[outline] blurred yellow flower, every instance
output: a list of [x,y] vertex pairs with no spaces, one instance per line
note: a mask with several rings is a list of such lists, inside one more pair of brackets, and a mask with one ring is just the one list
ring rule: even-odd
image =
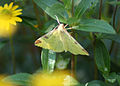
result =
[[6,76],[4,75],[0,75],[0,86],[16,86],[11,83],[9,82],[5,82],[1,80]]
[[13,6],[13,2],[12,1],[9,5],[7,4],[4,5],[4,7],[0,6],[0,37],[5,37],[12,36],[16,31],[16,22],[22,22],[22,19],[18,17],[17,16],[22,14],[21,10],[22,12],[22,9],[16,9],[20,6],[17,5]]
[[61,71],[57,72],[59,71],[52,73],[53,74],[45,73],[35,74],[32,79],[32,86],[73,86],[73,85],[77,83],[75,82],[76,83],[72,82],[75,80],[71,80],[73,79],[69,77],[71,77],[69,73],[65,71],[59,72]]

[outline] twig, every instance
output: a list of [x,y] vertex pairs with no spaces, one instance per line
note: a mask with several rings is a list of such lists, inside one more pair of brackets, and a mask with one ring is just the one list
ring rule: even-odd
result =
[[35,2],[32,0],[34,9],[36,16],[38,24],[38,27],[41,28],[42,24],[40,20],[39,11]]
[[16,72],[16,65],[15,54],[13,44],[13,40],[11,35],[9,39],[10,41],[11,52],[12,60],[13,70],[13,74],[17,73]]

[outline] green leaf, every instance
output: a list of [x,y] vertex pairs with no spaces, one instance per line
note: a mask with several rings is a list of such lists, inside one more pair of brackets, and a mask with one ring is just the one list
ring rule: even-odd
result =
[[84,13],[87,9],[96,4],[97,4],[98,0],[81,0],[77,7],[76,6],[75,12],[75,16],[76,18],[80,18]]
[[111,86],[109,85],[108,85],[103,82],[98,80],[94,80],[94,81],[89,82],[84,85],[87,86]]
[[108,4],[115,5],[120,5],[120,1],[110,1],[112,2],[107,2]]
[[0,49],[2,49],[6,44],[7,42],[8,44],[8,40],[3,40],[5,41],[0,41]]
[[106,74],[107,72],[107,75],[110,71],[110,57],[108,52],[104,44],[101,40],[96,40],[95,43],[95,51],[94,52],[95,56],[95,60],[98,68],[102,73]]
[[49,72],[53,72],[54,70],[55,63],[56,59],[56,53],[51,50],[43,49],[41,54],[41,58],[43,70]]
[[73,15],[71,14],[72,6],[72,0],[62,0],[62,1],[64,4],[64,6],[69,16]]
[[117,80],[120,86],[120,75],[117,75]]
[[118,34],[99,34],[96,36],[100,39],[107,39],[115,41],[119,43],[120,43],[120,35]]
[[50,16],[56,20],[55,14],[59,19],[60,21],[65,23],[67,18],[68,18],[68,15],[64,7],[64,5],[56,0],[34,0],[37,5],[41,8]]
[[92,32],[97,32],[104,33],[115,34],[116,33],[112,26],[110,25],[106,22],[102,20],[92,19],[83,19],[85,20],[80,20],[80,22],[78,26],[71,27],[74,29],[83,31]]
[[120,86],[120,75],[117,75],[117,80]]
[[31,81],[30,78],[31,80],[32,75],[27,73],[20,73],[12,75],[11,75],[3,79],[4,82],[10,82],[17,85],[29,85]]
[[104,74],[106,75],[103,75],[106,81],[110,82],[111,83],[115,83],[115,82],[117,78],[117,77],[116,73],[112,72],[114,73],[110,73],[109,75]]
[[70,11],[72,8],[72,1],[70,0],[62,0],[63,4],[64,2],[65,9]]

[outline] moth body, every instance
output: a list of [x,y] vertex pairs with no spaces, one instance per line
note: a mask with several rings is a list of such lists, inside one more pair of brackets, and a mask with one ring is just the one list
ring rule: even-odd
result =
[[87,51],[72,37],[67,31],[65,28],[66,26],[63,25],[65,24],[59,24],[57,29],[55,28],[51,31],[46,34],[35,41],[35,45],[39,47],[42,47],[43,48],[52,50],[56,52],[61,52],[65,51],[66,52],[68,51],[72,53],[72,54],[79,55],[77,54],[85,55],[89,55]]

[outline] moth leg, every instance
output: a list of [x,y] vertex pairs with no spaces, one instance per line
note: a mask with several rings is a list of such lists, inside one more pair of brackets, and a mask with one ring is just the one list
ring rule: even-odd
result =
[[55,15],[58,23],[60,26],[60,22],[57,16]]
[[72,27],[68,27],[70,28],[66,28],[67,30],[72,29]]
[[69,25],[67,24],[63,27],[65,28]]

